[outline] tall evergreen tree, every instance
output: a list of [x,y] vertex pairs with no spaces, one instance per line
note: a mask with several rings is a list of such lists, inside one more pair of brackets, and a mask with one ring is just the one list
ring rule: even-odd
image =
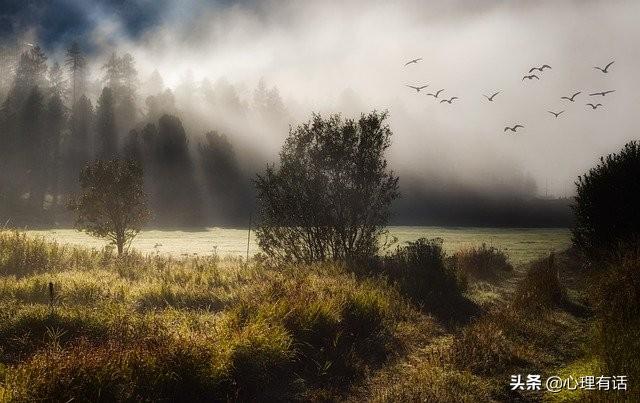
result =
[[50,96],[57,97],[61,100],[65,98],[66,92],[66,82],[63,71],[60,65],[56,61],[53,66],[49,70],[49,82]]
[[66,52],[65,64],[69,70],[71,78],[71,104],[75,106],[79,98],[86,92],[86,60],[78,42],[73,42]]
[[118,139],[115,116],[115,105],[113,93],[110,87],[105,87],[102,92],[97,102],[96,117],[96,135],[97,151],[96,155],[101,159],[112,159],[117,157],[118,153]]
[[164,91],[165,88],[163,79],[159,73],[157,69],[152,72],[152,73],[146,81],[144,82],[143,86],[142,91],[146,96],[150,96],[158,94]]
[[200,161],[210,196],[211,205],[209,218],[213,220],[215,225],[224,225],[236,223],[245,218],[245,214],[249,209],[246,203],[250,200],[248,186],[249,181],[244,179],[242,174],[232,146],[225,135],[214,132],[205,133],[204,141],[198,146]]
[[70,131],[67,146],[67,153],[65,173],[65,177],[66,181],[65,186],[67,192],[74,192],[78,190],[78,176],[81,170],[92,158],[91,146],[93,135],[94,113],[92,103],[86,96],[82,95],[78,100],[73,108],[69,123]]
[[45,127],[43,140],[46,151],[45,157],[48,180],[48,189],[53,197],[54,202],[57,202],[60,192],[62,165],[61,149],[62,133],[66,125],[66,109],[62,101],[60,94],[54,93],[49,100],[46,111],[45,122]]
[[187,136],[181,121],[176,116],[164,115],[159,120],[155,159],[157,196],[160,204],[158,214],[163,220],[162,224],[172,226],[187,226],[202,225],[202,202],[198,187],[195,180],[193,163],[189,151]]
[[120,59],[114,51],[110,56],[106,63],[102,67],[103,71],[104,69],[103,85],[108,87],[113,90],[119,87],[121,83],[120,66]]
[[24,190],[29,192],[32,205],[36,210],[42,210],[47,180],[47,150],[44,138],[44,131],[45,109],[43,96],[38,86],[34,86],[26,100],[21,112],[20,123],[22,159],[23,165],[19,171],[26,179],[22,182],[25,186]]

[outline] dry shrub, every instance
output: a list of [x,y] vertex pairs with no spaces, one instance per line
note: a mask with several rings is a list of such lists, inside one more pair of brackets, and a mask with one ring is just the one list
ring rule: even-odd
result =
[[629,385],[632,395],[636,399],[640,400],[640,383],[632,381],[640,379],[640,246],[635,248],[624,251],[603,273],[595,274],[592,279],[591,298],[596,308],[597,326],[596,349],[600,356],[609,375],[627,375],[630,380]]
[[552,253],[546,258],[532,263],[525,277],[518,285],[514,296],[513,303],[514,307],[526,311],[535,311],[553,308],[566,303],[566,292],[565,287],[561,284],[559,276],[559,269],[556,263],[555,255]]
[[458,252],[452,256],[452,260],[457,269],[473,280],[494,280],[502,278],[513,271],[513,266],[509,263],[507,254],[501,250],[483,243],[480,247],[472,247]]

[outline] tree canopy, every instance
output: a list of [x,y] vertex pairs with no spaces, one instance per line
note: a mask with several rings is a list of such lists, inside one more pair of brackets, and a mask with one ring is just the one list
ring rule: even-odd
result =
[[386,123],[387,113],[375,111],[356,120],[334,115],[325,118],[315,114],[310,121],[291,130],[280,155],[280,166],[270,166],[255,179],[260,223],[257,234],[259,244],[268,256],[275,259],[309,261],[336,259],[356,259],[369,257],[378,251],[378,239],[383,233],[389,218],[391,202],[399,196],[398,179],[389,169],[385,154],[390,145],[392,132]]

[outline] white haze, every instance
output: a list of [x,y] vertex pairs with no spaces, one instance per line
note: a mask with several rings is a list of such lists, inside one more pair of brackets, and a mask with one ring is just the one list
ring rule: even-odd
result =
[[[388,110],[394,135],[391,157],[394,170],[420,181],[488,193],[531,193],[570,194],[575,178],[593,165],[599,156],[615,151],[626,141],[636,138],[635,113],[640,105],[640,86],[634,75],[640,71],[639,32],[640,1],[410,1],[242,2],[233,6],[191,1],[167,2],[160,23],[135,39],[125,37],[121,21],[89,2],[83,3],[98,25],[89,38],[104,51],[93,62],[102,63],[113,48],[134,54],[143,81],[156,68],[169,86],[175,87],[189,70],[197,81],[224,77],[239,88],[242,99],[249,100],[260,77],[279,88],[294,125],[308,118],[311,112],[340,112],[351,117],[371,109]],[[203,126],[226,127],[242,146],[250,145],[267,160],[275,160],[284,135],[228,116],[225,122],[207,120],[212,115],[202,103],[194,104]],[[445,89],[444,97],[458,96],[460,100],[452,105],[438,103],[423,93],[417,94],[404,84],[429,84],[428,90]],[[554,67],[539,75],[542,80],[522,82],[521,77],[532,67],[547,63]],[[520,123],[526,127],[517,137],[504,134],[503,126]],[[607,76],[592,68],[616,60]],[[587,97],[588,92],[616,89],[605,98]],[[602,102],[605,107],[593,112],[584,105],[592,101]],[[559,99],[582,90],[574,105]],[[403,67],[404,61],[423,56],[424,62]],[[491,104],[481,95],[502,91]],[[558,120],[546,111],[567,110]]]

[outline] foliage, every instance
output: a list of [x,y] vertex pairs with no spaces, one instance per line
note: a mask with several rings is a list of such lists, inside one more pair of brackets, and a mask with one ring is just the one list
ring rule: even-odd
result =
[[139,164],[133,161],[113,160],[98,161],[85,167],[80,176],[80,182],[81,192],[70,205],[71,209],[77,214],[76,227],[92,235],[109,239],[118,248],[118,255],[122,254],[124,246],[136,236],[151,215],[146,203],[147,198],[143,188],[143,171]]
[[390,145],[391,131],[386,123],[387,114],[374,111],[368,115],[362,115],[359,120],[343,119],[338,114],[325,118],[315,114],[309,122],[291,130],[280,155],[280,167],[270,166],[255,179],[260,222],[256,233],[260,247],[272,259],[283,261],[298,261],[309,262],[336,259],[361,259],[375,255],[378,250],[378,240],[389,218],[391,202],[398,197],[398,178],[389,170],[385,154]]
[[[382,258],[381,262],[374,265],[374,271],[381,271],[397,284],[400,290],[417,303],[434,313],[448,317],[454,316],[462,308],[469,304],[462,294],[466,287],[466,281],[456,269],[445,264],[445,254],[442,248],[442,239],[437,238],[429,240],[423,238],[413,242],[408,242],[406,246],[397,248],[394,254]],[[377,267],[380,263],[382,267]]]
[[516,307],[526,307],[531,310],[537,309],[541,310],[553,308],[566,301],[566,291],[560,281],[559,272],[559,268],[557,264],[555,255],[551,253],[548,258],[534,262],[529,269],[525,277],[517,287],[513,302]]
[[[619,255],[614,262],[609,264],[605,272],[593,276],[591,290],[591,299],[596,307],[597,320],[596,349],[608,373],[619,375],[627,375],[629,379],[640,379],[640,340],[637,336],[640,332],[640,246],[630,247]],[[640,398],[640,386],[632,381],[629,385],[635,399]]]
[[513,266],[509,263],[507,254],[501,250],[492,246],[488,247],[484,242],[480,247],[473,247],[463,250],[457,252],[453,255],[452,260],[457,269],[469,277],[476,279],[487,280],[494,280],[505,276],[505,274],[513,271]]
[[638,207],[640,203],[640,183],[637,179],[640,175],[640,144],[636,141],[631,141],[625,145],[619,153],[614,153],[600,159],[600,163],[586,174],[579,177],[577,183],[577,194],[573,208],[577,222],[572,230],[574,244],[591,259],[601,259],[609,257],[621,244],[632,243],[640,236],[640,215]]

